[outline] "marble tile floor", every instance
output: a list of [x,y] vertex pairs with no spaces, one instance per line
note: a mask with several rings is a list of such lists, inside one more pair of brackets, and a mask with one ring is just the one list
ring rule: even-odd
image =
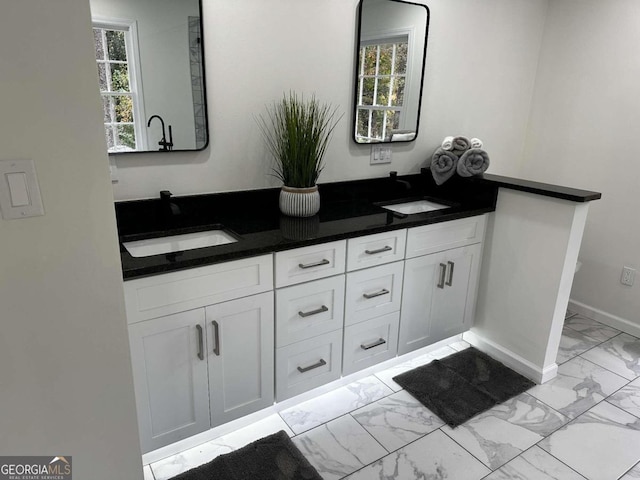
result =
[[559,367],[557,377],[497,406],[452,430],[392,380],[395,375],[468,347],[466,342],[459,341],[282,411],[256,423],[176,455],[145,466],[144,480],[164,480],[283,428],[325,480],[410,480],[419,479],[488,480],[640,480],[640,340],[574,312],[567,316],[557,360]]

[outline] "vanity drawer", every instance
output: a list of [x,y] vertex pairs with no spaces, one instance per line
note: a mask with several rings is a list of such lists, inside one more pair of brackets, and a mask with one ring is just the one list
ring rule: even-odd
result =
[[343,274],[336,276],[276,290],[276,346],[281,347],[325,333],[343,328],[345,278]]
[[282,287],[339,274],[345,272],[346,246],[346,241],[343,240],[290,250],[276,253],[275,262],[276,287]]
[[482,242],[484,235],[486,220],[486,215],[477,216],[417,227],[408,229],[406,253],[406,259],[450,249]]
[[395,312],[357,324],[346,327],[344,333],[343,375],[347,375],[392,358],[396,356],[398,342],[399,312]]
[[276,349],[276,401],[281,401],[340,378],[341,370],[342,346],[342,329]]
[[264,292],[273,289],[273,263],[272,254],[163,274],[125,281],[124,288],[127,319],[129,324],[144,320],[163,316],[242,297]]
[[406,229],[393,231],[360,237],[348,240],[347,245],[347,271],[351,271],[370,267],[388,263],[404,259],[406,239]]
[[345,300],[345,325],[350,325],[399,310],[401,302],[404,263],[403,261],[348,273],[347,278]]

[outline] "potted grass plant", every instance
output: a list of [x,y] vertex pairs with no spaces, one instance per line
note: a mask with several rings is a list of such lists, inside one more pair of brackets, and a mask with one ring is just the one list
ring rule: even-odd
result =
[[279,204],[281,212],[287,215],[297,217],[308,217],[316,214],[320,207],[320,198],[317,185],[317,180],[324,166],[323,159],[332,134],[342,115],[338,115],[337,108],[320,102],[313,95],[310,100],[291,92],[267,108],[267,115],[259,115],[257,121],[267,145],[268,149],[274,160],[273,174],[282,181]]

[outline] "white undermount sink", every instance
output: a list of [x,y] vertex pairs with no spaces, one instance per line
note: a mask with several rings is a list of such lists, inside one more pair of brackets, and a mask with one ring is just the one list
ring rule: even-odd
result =
[[422,213],[442,209],[449,208],[451,205],[445,205],[426,200],[417,200],[409,202],[383,205],[382,208],[402,214],[411,214]]
[[223,230],[211,230],[199,232],[191,233],[133,241],[122,243],[127,251],[134,257],[145,257],[154,255],[171,253],[200,248],[222,245],[237,242],[236,238]]

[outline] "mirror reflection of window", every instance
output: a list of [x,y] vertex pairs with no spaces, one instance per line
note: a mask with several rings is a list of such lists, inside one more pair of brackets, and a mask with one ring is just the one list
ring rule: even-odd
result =
[[353,140],[359,144],[398,142],[410,142],[416,139],[418,133],[424,78],[429,17],[429,8],[425,5],[402,0],[360,0],[358,10],[358,34],[359,40],[356,51],[354,95]]
[[141,93],[141,87],[136,80],[135,72],[138,67],[134,64],[136,56],[131,54],[134,41],[132,29],[128,25],[103,23],[94,23],[93,31],[101,97],[103,105],[105,133],[109,153],[133,151],[144,149],[145,141],[143,130],[144,116],[141,110],[139,100]]
[[399,130],[403,120],[404,89],[406,81],[407,58],[408,52],[408,37],[404,36],[394,39],[369,40],[361,43],[359,59],[358,91],[356,129],[357,142],[365,143],[389,141],[393,131]]

